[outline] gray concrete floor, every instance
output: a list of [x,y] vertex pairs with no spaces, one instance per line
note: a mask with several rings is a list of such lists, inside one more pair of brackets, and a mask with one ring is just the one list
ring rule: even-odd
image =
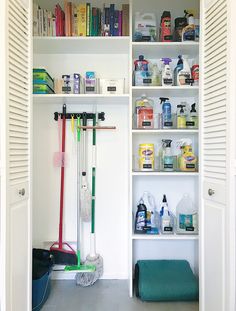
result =
[[52,281],[52,288],[50,296],[41,311],[111,311],[139,311],[143,310],[152,311],[199,311],[198,303],[192,302],[179,302],[167,303],[143,302],[135,298],[129,298],[128,293],[128,281],[118,280],[100,280],[90,287],[84,288],[77,286],[74,281]]

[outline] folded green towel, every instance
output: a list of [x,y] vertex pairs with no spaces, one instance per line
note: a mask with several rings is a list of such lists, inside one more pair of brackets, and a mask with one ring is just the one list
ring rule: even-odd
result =
[[198,282],[196,276],[194,275],[188,262],[184,260],[139,260],[136,265],[135,270],[138,294],[141,299],[145,301],[194,301],[198,300]]

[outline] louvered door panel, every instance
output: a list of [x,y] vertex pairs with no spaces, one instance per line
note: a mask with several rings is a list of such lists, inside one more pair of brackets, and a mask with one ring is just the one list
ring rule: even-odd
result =
[[[204,178],[208,181],[224,181],[226,178],[226,166],[225,162],[226,144],[226,132],[227,118],[226,114],[227,92],[226,59],[227,57],[227,39],[226,22],[227,18],[226,1],[216,1],[216,3],[206,12],[204,29],[205,33],[204,40],[204,106],[204,120],[203,149],[204,155],[207,155],[206,160],[203,155],[204,163]],[[221,46],[220,48],[216,49],[216,45]]]
[[29,46],[29,23],[29,11],[24,7],[20,1],[16,0],[9,0],[9,55],[9,134],[9,177],[11,185],[18,183],[24,183],[28,181],[29,175],[29,110],[28,106],[30,93],[29,87],[30,73]]
[[31,299],[31,259],[31,211],[29,201],[30,177],[30,109],[31,77],[30,44],[31,26],[30,7],[21,0],[6,0],[8,8],[7,17],[8,24],[7,27],[8,38],[7,45],[8,50],[7,57],[7,78],[7,129],[6,133],[7,137],[7,155],[6,172],[8,188],[8,204],[7,209],[8,225],[7,250],[9,258],[6,269],[8,273],[7,291],[8,295],[6,311],[28,311],[32,310]]

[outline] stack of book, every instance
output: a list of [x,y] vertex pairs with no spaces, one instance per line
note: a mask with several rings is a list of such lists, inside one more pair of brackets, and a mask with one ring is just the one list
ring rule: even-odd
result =
[[116,9],[115,4],[110,4],[108,7],[104,5],[102,9],[100,8],[94,7],[89,3],[83,3],[75,4],[66,0],[64,0],[64,11],[58,3],[55,7],[54,13],[42,8],[37,4],[34,4],[33,9],[33,32],[34,36],[129,36],[129,4],[121,4],[121,10]]

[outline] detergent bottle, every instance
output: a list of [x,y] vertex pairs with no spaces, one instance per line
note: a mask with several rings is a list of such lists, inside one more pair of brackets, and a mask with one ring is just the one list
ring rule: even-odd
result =
[[146,233],[146,227],[147,213],[147,209],[145,205],[141,199],[138,205],[135,219],[135,233]]
[[154,121],[153,104],[154,106],[153,100],[149,99],[144,93],[141,97],[141,99],[136,100],[136,110],[137,124],[137,128],[141,128],[146,129],[155,127],[154,126]]
[[183,28],[182,33],[182,41],[195,41],[196,36],[195,29],[195,22],[193,14],[189,14],[186,10],[185,13],[186,18],[187,16],[187,21],[188,25]]
[[147,210],[146,230],[146,233],[149,234],[158,234],[159,232],[159,224],[158,217],[159,219],[158,213],[156,207],[155,200],[152,194],[147,191],[145,191],[142,196],[141,199],[144,205],[146,206]]
[[174,72],[174,85],[178,86],[178,82],[177,81],[178,77],[178,73],[183,69],[183,60],[181,55],[179,55],[178,58],[177,66],[175,67]]
[[177,76],[176,83],[177,81],[177,86],[181,86],[190,85],[191,83],[191,70],[187,60],[187,56],[182,55],[183,67],[182,69],[178,71]]
[[144,59],[144,56],[143,55],[139,55],[139,59],[134,61],[135,69],[135,71],[148,71],[148,61]]
[[171,64],[169,63],[173,61],[169,58],[162,58],[161,61],[163,61],[164,65],[164,67],[162,71],[162,86],[172,86],[173,84],[173,74],[169,64]]
[[174,232],[174,219],[173,215],[169,210],[166,196],[164,193],[163,198],[160,211],[160,221],[161,225],[160,226],[162,235],[163,234],[173,234]]
[[160,41],[163,42],[171,42],[173,38],[171,32],[171,16],[170,11],[164,11],[161,18],[160,33]]
[[198,214],[193,203],[193,202],[188,194],[184,194],[182,198],[178,204],[176,208],[177,223],[176,226],[176,233],[181,234],[196,234],[198,231]]
[[193,152],[191,139],[187,138],[184,138],[178,141],[179,146],[180,144],[181,151],[181,155],[179,156],[178,161],[180,171],[189,172],[195,172],[197,169],[197,158]]
[[169,101],[169,98],[164,97],[160,97],[160,103],[162,106],[162,122],[161,127],[164,128],[172,128],[173,126],[172,118],[171,105]]

